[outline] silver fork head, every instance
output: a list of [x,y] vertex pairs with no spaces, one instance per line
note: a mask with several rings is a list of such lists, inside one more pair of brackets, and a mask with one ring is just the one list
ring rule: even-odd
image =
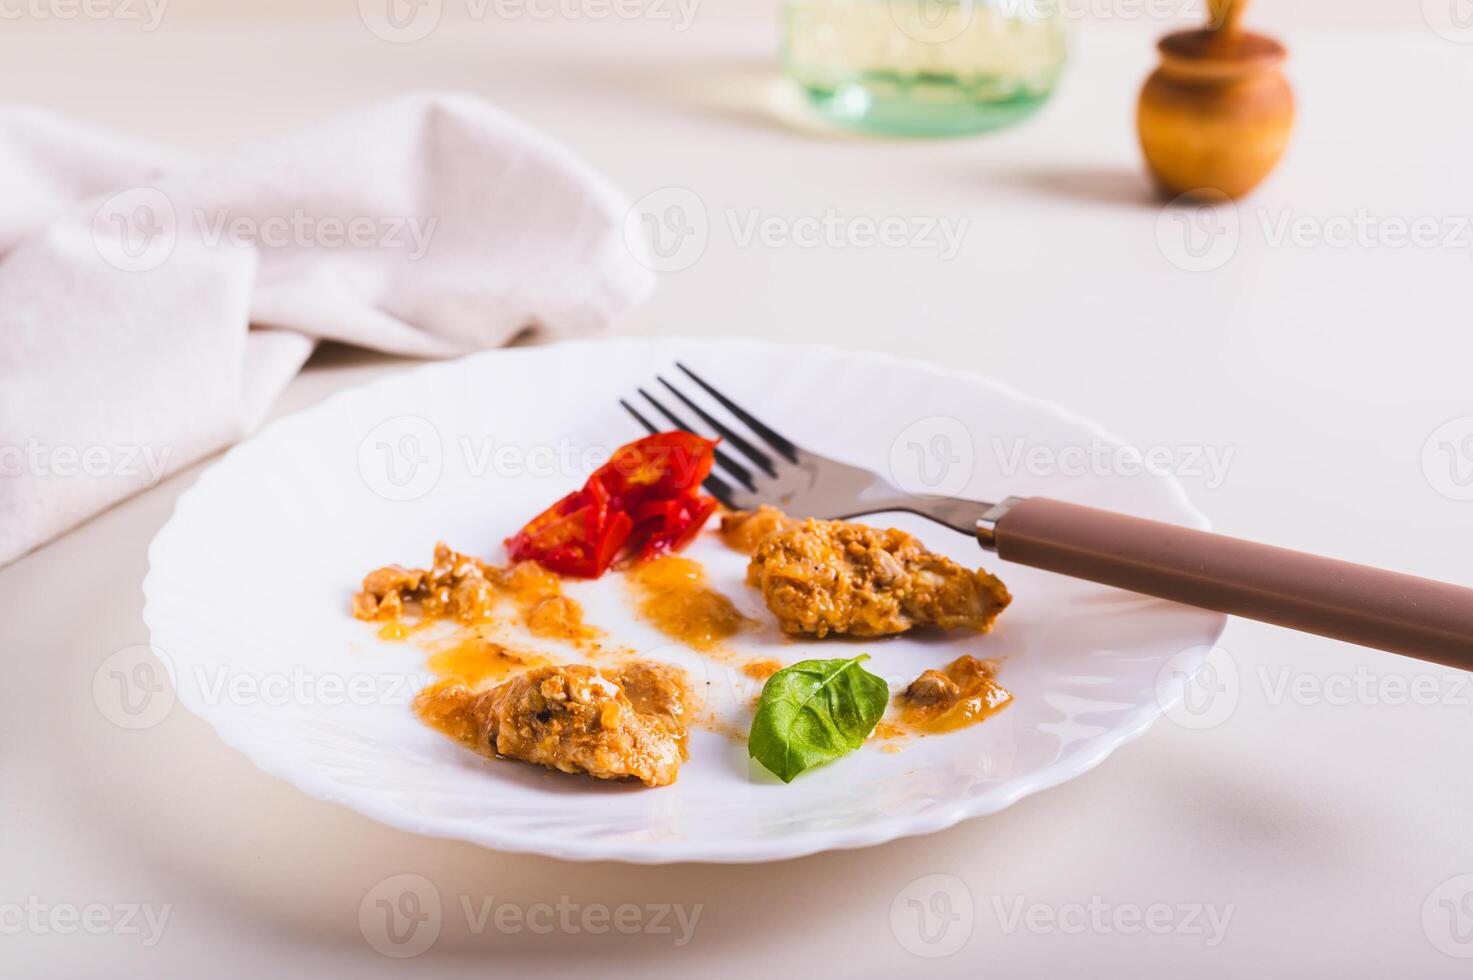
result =
[[[704,395],[700,401],[661,375],[655,378],[670,396],[663,401],[641,386],[637,394],[672,427],[707,437],[719,437],[732,451],[716,448],[714,469],[703,486],[727,508],[749,511],[762,504],[774,505],[791,516],[842,519],[886,511],[905,511],[920,514],[968,535],[976,533],[977,521],[991,504],[955,499],[908,495],[874,472],[802,448],[773,429],[681,362],[674,366]],[[621,406],[649,432],[663,431],[627,399],[620,399]],[[670,408],[672,397],[689,416]],[[692,416],[704,425],[705,431],[687,422]]]

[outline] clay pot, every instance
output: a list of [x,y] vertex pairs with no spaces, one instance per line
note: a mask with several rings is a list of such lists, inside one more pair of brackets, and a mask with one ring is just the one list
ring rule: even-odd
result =
[[1235,19],[1222,28],[1171,34],[1158,44],[1162,64],[1146,82],[1138,106],[1138,133],[1149,171],[1167,194],[1225,195],[1235,199],[1247,194],[1273,169],[1286,147],[1294,116],[1293,92],[1279,70],[1287,54],[1283,46],[1270,37],[1237,30]]

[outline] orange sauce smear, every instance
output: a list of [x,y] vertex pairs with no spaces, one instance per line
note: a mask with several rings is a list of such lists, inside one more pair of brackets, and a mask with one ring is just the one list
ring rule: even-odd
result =
[[751,554],[768,534],[799,522],[788,517],[776,508],[764,505],[752,512],[724,512],[721,519],[720,536],[727,547],[740,553]]
[[385,640],[398,641],[406,639],[412,635],[423,630],[435,621],[429,617],[423,617],[417,621],[406,621],[397,619],[384,623],[377,632],[378,637]]
[[415,715],[427,726],[480,752],[479,737],[480,729],[470,708],[480,694],[456,678],[446,678],[421,690],[416,696],[412,705]]
[[479,751],[480,730],[470,709],[476,698],[485,690],[513,675],[532,668],[550,664],[552,659],[535,652],[516,650],[478,635],[470,635],[443,646],[429,656],[427,664],[439,679],[420,691],[412,704],[417,717],[428,726]]
[[[470,708],[479,695],[517,673],[558,661],[542,653],[509,647],[490,638],[495,628],[492,612],[497,604],[509,601],[531,636],[569,642],[586,652],[609,653],[596,642],[605,632],[586,623],[581,605],[562,591],[560,577],[532,561],[501,568],[476,561],[486,584],[477,592],[475,606],[453,610],[444,602],[408,600],[394,614],[382,608],[377,616],[359,616],[379,620],[378,636],[387,640],[406,640],[439,622],[458,621],[460,626],[453,640],[428,640],[428,666],[438,679],[417,695],[412,708],[422,723],[480,751],[478,729],[470,720]],[[749,624],[727,597],[707,586],[704,569],[697,561],[675,556],[665,556],[630,568],[626,580],[637,593],[639,614],[666,635],[699,651],[708,652]],[[783,666],[778,660],[752,660],[740,668],[749,678],[764,680]],[[692,719],[692,723],[743,741],[746,731],[726,730],[713,719]],[[636,657],[635,651],[625,650],[626,657]]]
[[783,668],[782,662],[772,659],[757,659],[749,661],[742,665],[740,669],[743,674],[752,679],[764,681]]
[[442,680],[456,681],[474,687],[490,681],[499,681],[515,673],[553,662],[550,658],[534,652],[515,650],[476,634],[461,639],[433,653],[428,660],[428,667]]
[[687,558],[668,555],[635,566],[629,573],[629,581],[640,597],[638,607],[641,616],[667,636],[699,651],[710,652],[748,623],[727,597],[707,586],[704,568],[697,562]]
[[559,577],[535,562],[523,562],[512,566],[499,577],[499,584],[517,606],[523,622],[534,636],[571,641],[576,644],[602,635],[602,631],[585,623],[581,606],[573,599],[563,594]]

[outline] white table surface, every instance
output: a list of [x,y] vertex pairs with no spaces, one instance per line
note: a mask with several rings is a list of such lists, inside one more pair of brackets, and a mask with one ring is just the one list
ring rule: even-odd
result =
[[[385,45],[350,20],[302,25],[180,20],[148,35],[118,24],[8,24],[0,35],[0,74],[10,95],[182,145],[217,150],[377,97],[423,87],[466,89],[500,102],[569,144],[635,196],[670,185],[695,190],[711,218],[709,248],[691,268],[667,275],[630,330],[790,338],[885,350],[984,372],[1089,415],[1134,444],[1232,452],[1226,480],[1183,479],[1194,501],[1225,531],[1469,584],[1473,502],[1457,501],[1448,458],[1422,449],[1439,425],[1456,438],[1473,430],[1473,337],[1469,317],[1473,49],[1427,31],[1289,34],[1301,114],[1292,149],[1278,173],[1241,207],[1237,254],[1208,273],[1178,269],[1139,174],[1130,116],[1160,23],[1083,30],[1060,95],[1029,125],[979,140],[910,143],[825,136],[788,123],[774,95],[771,18],[716,10],[682,34],[654,24],[529,23],[446,26],[418,45]],[[1241,683],[1225,722],[1200,731],[1166,721],[1085,777],[993,816],[932,836],[768,866],[626,867],[504,855],[391,830],[266,777],[182,708],[148,731],[122,731],[99,714],[92,697],[93,672],[115,650],[148,641],[140,616],[147,547],[197,466],[0,571],[0,657],[0,974],[11,977],[646,975],[650,976],[1467,976],[1473,951],[1473,900],[1455,876],[1473,872],[1473,695],[1452,672],[1246,622],[1232,622],[1222,641]],[[948,262],[929,250],[738,246],[727,213],[794,219],[832,209],[843,215],[968,218],[962,250]],[[701,905],[693,938],[475,929],[460,907],[487,897],[526,908],[536,903]],[[438,942],[407,964],[374,953],[360,928],[359,904],[378,881],[405,872],[431,880],[446,909]],[[919,959],[891,928],[892,903],[913,880],[939,872],[972,898],[971,935],[951,958]],[[141,903],[171,912],[156,944],[120,928],[98,936],[14,924],[26,902],[54,908]],[[325,352],[284,394],[281,413],[407,364],[342,350]],[[1360,214],[1381,237],[1348,248],[1275,239],[1281,220],[1329,230]],[[1456,247],[1391,247],[1392,220],[1429,216],[1462,239]],[[1192,904],[1232,916],[1215,946],[1183,919]],[[1169,905],[1179,927],[1164,936],[1130,929],[1130,915]],[[1401,704],[1393,678],[1426,678],[1435,703]],[[1008,927],[1019,904],[1037,917]]]

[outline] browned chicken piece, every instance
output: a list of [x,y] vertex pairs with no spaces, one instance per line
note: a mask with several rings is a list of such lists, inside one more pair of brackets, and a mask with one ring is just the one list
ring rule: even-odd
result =
[[408,569],[395,565],[378,569],[365,576],[361,591],[354,597],[353,611],[356,618],[368,620],[393,620],[402,616],[408,603],[416,603],[426,618],[447,617],[470,623],[485,619],[498,600],[492,581],[500,571],[472,557],[455,552],[442,542],[436,545],[432,569]]
[[562,594],[559,577],[531,560],[505,568],[497,567],[438,543],[430,570],[391,565],[371,571],[363,580],[362,590],[353,597],[353,612],[358,619],[393,622],[413,613],[423,620],[452,619],[469,625],[489,621],[502,598],[510,597],[521,611],[523,621],[533,635],[578,642],[598,636],[599,631],[583,622],[581,605]]
[[954,730],[983,720],[1011,702],[1013,696],[995,680],[998,667],[997,661],[961,656],[941,670],[927,670],[913,681],[899,699],[902,721],[923,732],[942,732]]
[[761,590],[767,605],[785,633],[823,638],[830,633],[864,637],[898,634],[917,626],[934,625],[944,629],[967,627],[985,633],[1012,598],[1000,580],[983,570],[973,571],[928,550],[914,537],[897,529],[882,530],[852,523],[810,519],[770,533],[759,543],[748,566],[747,583]]
[[460,684],[428,688],[416,700],[415,709],[423,720],[485,754],[514,758],[571,773],[586,773],[600,779],[636,778],[651,787],[672,784],[686,755],[686,685],[683,671],[668,665],[636,662],[610,674],[582,665],[539,667],[480,693]]
[[766,504],[753,511],[731,512],[723,514],[721,521],[721,534],[726,545],[734,550],[748,554],[753,553],[757,547],[770,533],[796,525],[799,521]]

